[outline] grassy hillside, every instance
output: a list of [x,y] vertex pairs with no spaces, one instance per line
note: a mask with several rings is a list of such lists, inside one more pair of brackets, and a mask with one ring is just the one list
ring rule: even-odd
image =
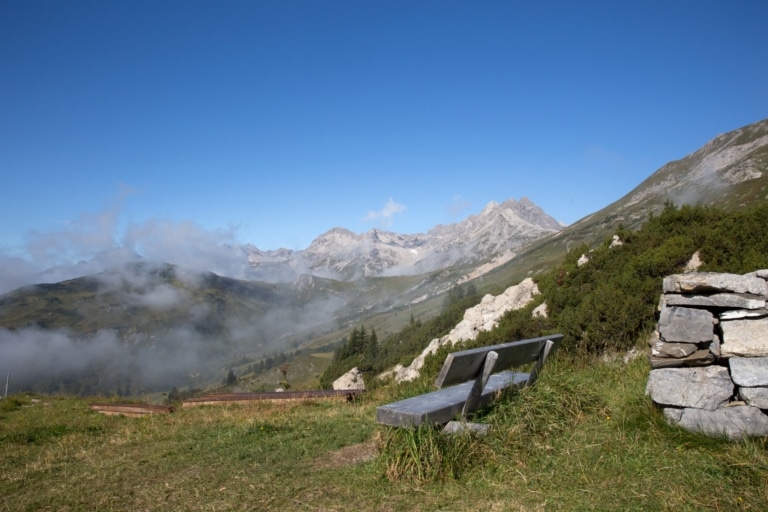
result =
[[643,395],[648,365],[641,357],[627,364],[618,359],[587,364],[567,360],[562,354],[547,366],[536,387],[505,397],[495,408],[479,415],[494,428],[489,438],[445,437],[427,429],[409,433],[376,425],[373,420],[376,405],[417,392],[425,383],[394,389],[378,389],[353,405],[330,401],[178,409],[174,414],[141,418],[104,416],[89,410],[85,399],[17,394],[0,402],[0,510],[402,510],[764,510],[768,489],[768,453],[765,440],[730,442],[698,436],[666,426]]

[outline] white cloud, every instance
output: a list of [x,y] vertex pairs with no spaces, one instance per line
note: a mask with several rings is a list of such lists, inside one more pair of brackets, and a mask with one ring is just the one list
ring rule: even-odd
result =
[[385,226],[390,226],[392,223],[394,215],[403,212],[408,208],[405,205],[397,203],[391,198],[390,198],[382,210],[378,211],[369,211],[365,218],[362,220],[369,221],[376,221]]

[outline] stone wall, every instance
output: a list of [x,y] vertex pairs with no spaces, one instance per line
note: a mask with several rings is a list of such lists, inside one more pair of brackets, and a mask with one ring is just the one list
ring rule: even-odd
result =
[[661,407],[666,419],[689,430],[736,439],[748,436],[768,436],[768,310],[765,303],[768,298],[768,269],[744,275],[694,272],[669,276],[663,280],[663,294],[660,301],[658,327],[651,340],[650,371],[646,392],[657,406]]

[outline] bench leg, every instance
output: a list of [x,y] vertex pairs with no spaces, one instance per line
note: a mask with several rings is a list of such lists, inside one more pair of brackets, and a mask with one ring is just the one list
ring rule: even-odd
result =
[[544,345],[543,345],[538,359],[536,363],[529,376],[527,385],[529,386],[533,384],[536,380],[538,376],[541,371],[543,366],[547,359],[551,350],[554,345],[554,342],[548,339]]

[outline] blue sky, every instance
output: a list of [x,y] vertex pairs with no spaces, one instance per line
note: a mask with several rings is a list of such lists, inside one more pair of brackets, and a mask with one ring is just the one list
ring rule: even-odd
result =
[[360,233],[374,227],[414,234],[479,212],[489,202],[527,196],[561,222],[571,223],[619,199],[666,162],[685,156],[719,134],[768,117],[768,2],[657,1],[628,2],[320,0],[304,1],[27,1],[0,2],[0,250],[17,265],[62,263],[117,246],[149,251],[152,239],[184,243],[251,243],[262,249],[303,249],[319,234],[339,225]]

